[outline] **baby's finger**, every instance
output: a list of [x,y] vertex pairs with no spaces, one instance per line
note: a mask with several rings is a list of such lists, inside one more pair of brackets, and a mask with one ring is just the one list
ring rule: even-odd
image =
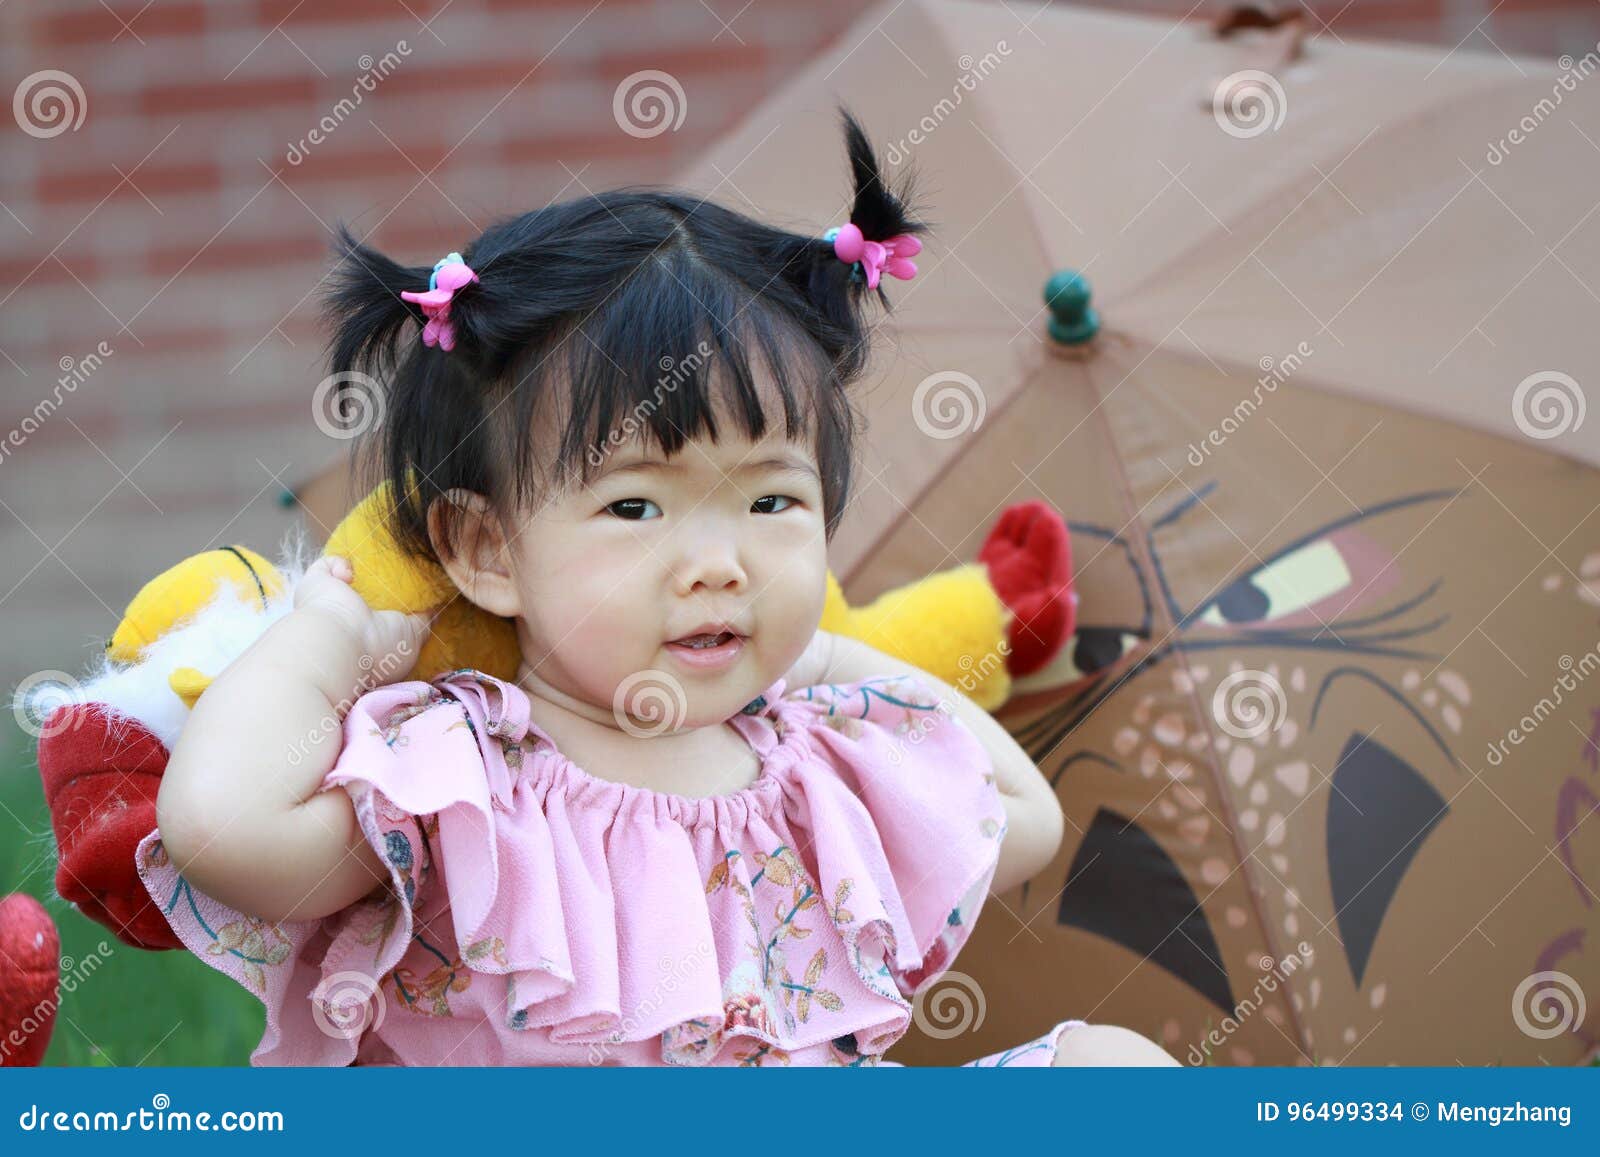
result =
[[299,608],[325,583],[331,578],[329,561],[325,556],[311,563],[295,585],[294,596],[294,605]]
[[380,611],[375,616],[378,641],[376,648],[377,662],[374,669],[383,682],[390,682],[403,678],[414,668],[428,634],[426,614],[391,611]]

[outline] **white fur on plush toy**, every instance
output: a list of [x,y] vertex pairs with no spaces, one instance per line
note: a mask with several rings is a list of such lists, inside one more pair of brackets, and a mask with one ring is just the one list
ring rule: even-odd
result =
[[[171,752],[191,710],[171,688],[169,678],[174,671],[188,666],[215,678],[273,624],[292,609],[295,587],[314,557],[314,549],[298,527],[286,536],[277,567],[283,580],[282,592],[263,608],[258,597],[242,598],[230,583],[219,582],[218,595],[193,615],[144,648],[139,662],[129,665],[117,664],[104,654],[98,655],[89,674],[72,689],[53,688],[62,702],[98,703],[109,709],[114,722],[119,716],[138,721]],[[23,709],[20,695],[13,706]]]

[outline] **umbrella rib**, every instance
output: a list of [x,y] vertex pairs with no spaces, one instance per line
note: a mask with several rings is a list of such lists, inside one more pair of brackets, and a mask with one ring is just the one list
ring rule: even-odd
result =
[[[881,543],[897,532],[913,514],[916,504],[948,474],[965,460],[967,453],[953,454],[948,461],[929,476],[909,499],[896,497],[900,510],[878,533],[877,541]],[[1011,408],[1046,370],[1049,363],[1044,362],[1027,371],[1011,394],[992,416],[997,418]],[[853,581],[867,563],[870,554],[865,553],[842,574],[835,574],[842,585]],[[989,514],[991,520],[998,507]]]

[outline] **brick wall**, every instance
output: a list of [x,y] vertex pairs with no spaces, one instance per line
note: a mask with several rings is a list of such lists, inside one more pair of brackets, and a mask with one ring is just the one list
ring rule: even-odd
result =
[[[325,269],[326,228],[342,216],[398,257],[421,265],[462,244],[498,215],[630,180],[665,180],[852,20],[856,6],[839,0],[796,6],[761,0],[751,6],[693,0],[515,3],[504,0],[211,0],[207,2],[19,1],[0,8],[0,53],[9,92],[40,69],[66,71],[82,86],[82,126],[50,137],[29,135],[7,116],[0,179],[0,240],[9,255],[0,295],[0,432],[19,428],[43,398],[61,403],[0,460],[0,589],[8,685],[44,666],[79,672],[142,580],[192,551],[237,540],[272,554],[295,515],[278,497],[340,457],[348,447],[317,430],[309,399],[323,372],[314,288]],[[668,71],[685,89],[682,128],[643,140],[621,132],[611,112],[614,89],[641,69]],[[326,116],[334,123],[319,144],[305,139]],[[46,132],[56,123],[43,111],[29,123]]]
[[[48,108],[5,118],[0,184],[0,241],[9,257],[0,284],[0,441],[27,425],[22,444],[0,446],[0,613],[6,628],[3,673],[9,686],[41,667],[80,671],[140,581],[205,546],[242,541],[271,554],[295,515],[278,497],[333,462],[345,449],[312,421],[310,395],[323,373],[314,302],[327,226],[342,216],[394,255],[420,265],[463,243],[497,215],[629,180],[664,180],[853,21],[860,6],[840,0],[603,0],[207,0],[54,0],[14,0],[0,8],[0,56],[8,91],[40,96],[57,69],[82,89],[67,95],[76,129],[60,132]],[[1324,35],[1419,39],[1481,51],[1584,52],[1595,42],[1596,4],[1473,0],[1356,0],[1307,6]],[[687,112],[679,130],[642,140],[620,130],[611,108],[618,82],[645,68],[669,72],[684,88]],[[1191,4],[1149,1],[1120,8],[1183,15]],[[319,142],[309,138],[325,117],[333,123]]]

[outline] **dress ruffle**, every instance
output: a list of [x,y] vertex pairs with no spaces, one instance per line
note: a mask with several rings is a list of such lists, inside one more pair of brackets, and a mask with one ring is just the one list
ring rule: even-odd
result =
[[249,918],[195,891],[172,870],[155,831],[138,848],[139,873],[186,946],[262,998],[268,1019],[254,1064],[341,1064],[389,1055],[405,1064],[583,1064],[874,1063],[908,1028],[915,994],[943,972],[968,937],[997,865],[1005,818],[986,750],[920,678],[895,677],[785,691],[781,680],[730,722],[762,757],[757,780],[730,794],[695,799],[593,777],[571,762],[530,718],[526,692],[474,669],[371,690],[345,719],[343,750],[322,786],[349,792],[362,831],[391,868],[388,886],[324,920],[274,923]]

